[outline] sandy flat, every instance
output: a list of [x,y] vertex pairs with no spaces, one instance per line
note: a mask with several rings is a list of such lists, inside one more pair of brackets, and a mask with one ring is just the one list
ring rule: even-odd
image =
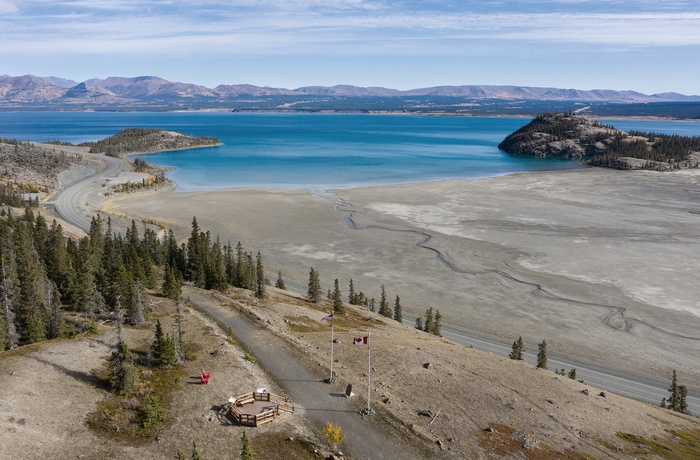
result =
[[510,339],[520,336],[532,347],[545,338],[550,349],[663,377],[678,368],[687,383],[700,384],[700,302],[696,287],[700,265],[700,170],[665,173],[590,169],[549,173],[527,173],[494,178],[340,190],[320,197],[309,191],[232,190],[181,194],[171,190],[109,197],[102,209],[142,219],[153,218],[173,228],[182,243],[188,238],[192,217],[196,215],[201,227],[221,236],[222,243],[240,241],[248,251],[261,251],[272,282],[281,269],[287,284],[305,290],[310,266],[320,271],[324,291],[338,278],[344,295],[351,277],[357,289],[379,299],[379,287],[384,284],[391,302],[398,293],[405,313],[421,314],[429,307],[440,309],[445,322]]

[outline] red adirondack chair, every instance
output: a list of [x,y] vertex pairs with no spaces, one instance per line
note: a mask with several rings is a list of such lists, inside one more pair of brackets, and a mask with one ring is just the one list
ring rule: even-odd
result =
[[204,384],[208,384],[209,379],[210,377],[210,373],[205,371],[203,368],[200,376],[201,382],[199,383]]

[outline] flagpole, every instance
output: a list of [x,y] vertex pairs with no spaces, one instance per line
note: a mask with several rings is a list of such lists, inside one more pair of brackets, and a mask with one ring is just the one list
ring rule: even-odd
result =
[[332,315],[331,322],[331,342],[330,363],[330,375],[328,383],[333,383],[335,380],[333,376],[333,359],[334,337],[334,311],[330,314]]
[[367,415],[371,415],[372,411],[370,407],[371,387],[371,333],[368,333],[368,387],[367,410]]

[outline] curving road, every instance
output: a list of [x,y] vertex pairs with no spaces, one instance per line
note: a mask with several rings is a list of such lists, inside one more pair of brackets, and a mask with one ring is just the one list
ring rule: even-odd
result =
[[116,158],[101,155],[85,153],[80,153],[87,158],[98,160],[106,165],[104,168],[97,171],[92,175],[66,187],[54,197],[52,201],[45,202],[46,205],[53,205],[57,213],[67,222],[89,233],[91,218],[87,213],[86,204],[88,194],[99,188],[99,183],[111,177],[115,177],[123,170],[129,166],[123,161]]

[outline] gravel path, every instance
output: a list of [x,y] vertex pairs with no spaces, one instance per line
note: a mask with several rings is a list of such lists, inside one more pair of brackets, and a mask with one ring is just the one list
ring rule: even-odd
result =
[[340,446],[343,451],[356,459],[393,459],[424,458],[423,454],[413,446],[387,432],[382,423],[377,423],[373,417],[361,417],[359,410],[364,406],[365,400],[344,397],[342,384],[329,385],[323,382],[321,377],[307,369],[294,354],[287,350],[287,345],[271,333],[255,325],[242,315],[230,309],[223,308],[219,303],[194,292],[188,291],[182,294],[190,299],[197,308],[211,317],[225,330],[230,327],[237,340],[257,358],[258,362],[292,398],[296,405],[297,411],[312,420],[321,429],[329,421],[342,427],[342,434],[346,435]]

